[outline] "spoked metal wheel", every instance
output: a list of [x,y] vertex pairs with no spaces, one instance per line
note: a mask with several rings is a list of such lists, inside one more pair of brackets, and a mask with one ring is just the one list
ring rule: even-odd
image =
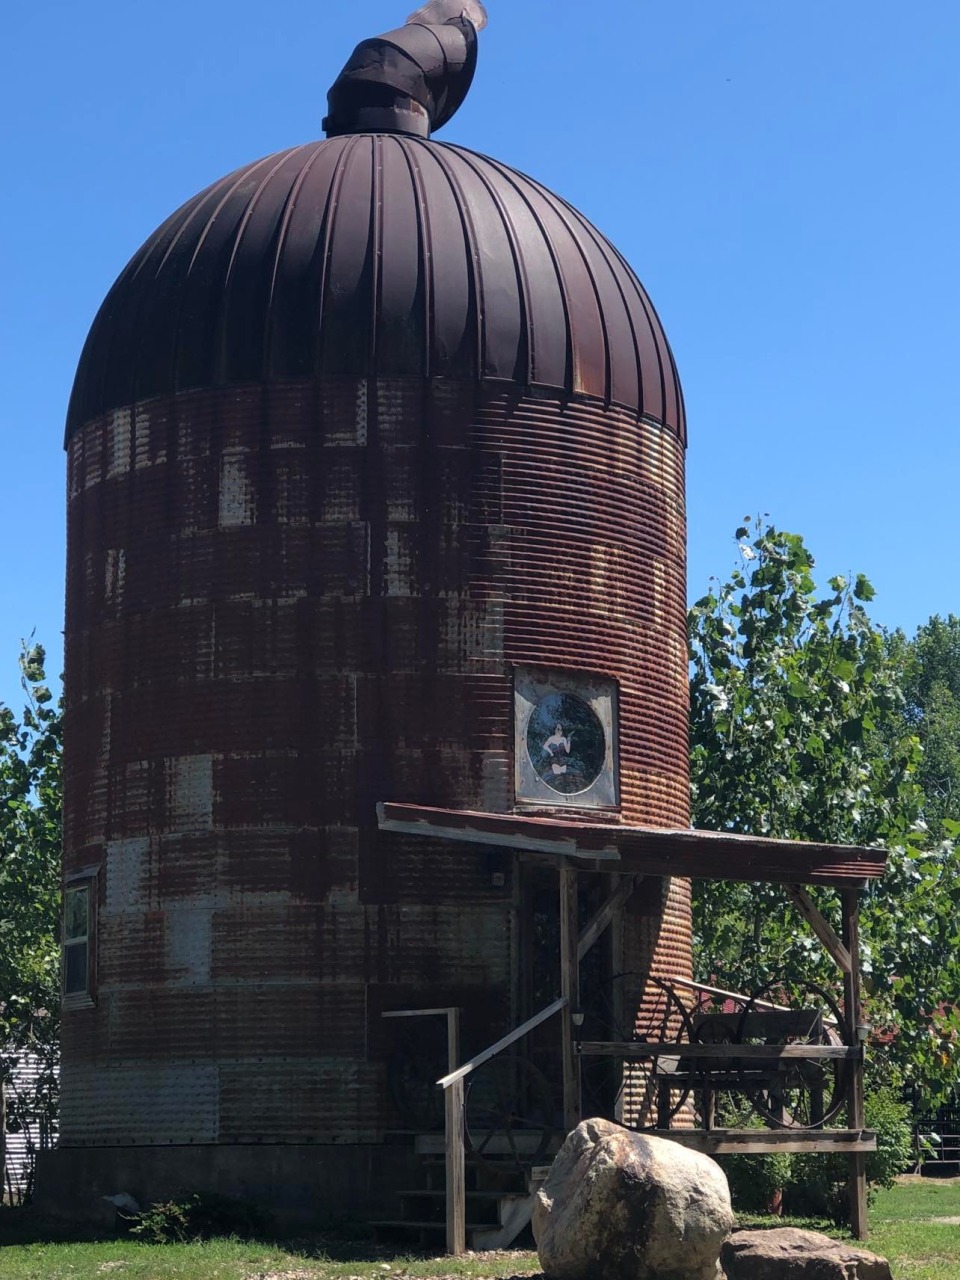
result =
[[[773,1055],[768,1059],[761,1056],[740,1060],[742,1089],[757,1115],[771,1128],[817,1129],[828,1123],[842,1108],[846,1099],[849,1062],[840,1058],[779,1058]],[[849,1043],[846,1024],[838,1003],[829,992],[811,983],[778,979],[757,992],[745,1006],[738,1025],[737,1043],[758,1046],[841,1046]]]
[[[639,973],[618,973],[602,983],[585,1003],[585,1020],[580,1039],[587,1041],[624,1043],[636,1040],[636,1012],[639,1006],[643,978]],[[622,1061],[618,1058],[599,1055],[584,1055],[581,1060],[583,1115],[612,1117],[620,1114],[624,1073]]]
[[[689,1064],[693,1077],[699,1122],[705,1128],[726,1127],[737,1128],[746,1126],[752,1113],[751,1103],[740,1094],[741,1084],[740,1065],[735,1058],[725,1059],[694,1059]],[[718,998],[700,992],[695,1008],[690,1013],[693,1043],[707,1045],[735,1045],[738,1041],[738,1030],[742,1013],[750,997],[725,996]]]
[[[646,998],[635,1019],[633,1040],[662,1043],[663,1051],[648,1061],[628,1064],[624,1070],[633,1076],[633,1107],[639,1128],[666,1127],[687,1103],[691,1091],[690,1060],[670,1054],[670,1045],[690,1044],[693,1039],[692,1026],[688,1009],[672,986],[661,978],[651,978],[647,980]],[[640,1107],[636,1096],[638,1084],[643,1086],[643,1100]]]
[[393,1102],[404,1125],[418,1132],[427,1132],[442,1129],[444,1124],[444,1107],[443,1092],[436,1083],[448,1070],[446,1025],[438,1019],[424,1018],[413,1022],[406,1020],[399,1024],[395,1047],[388,1061],[388,1085]]
[[543,1161],[555,1131],[553,1120],[555,1105],[553,1090],[544,1074],[527,1059],[515,1056],[498,1056],[479,1067],[469,1079],[465,1099],[467,1149],[475,1159],[502,1167],[505,1163],[520,1169]]

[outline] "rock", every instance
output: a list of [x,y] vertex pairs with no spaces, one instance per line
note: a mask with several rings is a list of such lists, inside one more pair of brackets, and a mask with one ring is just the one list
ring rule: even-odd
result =
[[720,1247],[734,1223],[726,1177],[714,1160],[671,1141],[632,1132],[604,1119],[585,1120],[568,1136],[536,1198],[533,1213],[533,1229],[542,1268],[550,1280],[715,1280],[722,1275],[718,1262]]
[[137,1214],[141,1212],[140,1205],[130,1194],[121,1192],[113,1195],[105,1195],[100,1198],[107,1202],[119,1211],[130,1214]]
[[792,1228],[779,1228],[770,1230],[738,1231],[724,1244],[720,1255],[726,1280],[892,1280],[889,1263],[882,1257],[844,1242],[834,1240],[821,1234]]

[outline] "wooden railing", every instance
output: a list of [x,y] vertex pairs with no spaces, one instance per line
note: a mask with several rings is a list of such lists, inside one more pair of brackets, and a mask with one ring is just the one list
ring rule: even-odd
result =
[[531,1031],[568,1006],[569,1002],[566,997],[561,997],[550,1005],[467,1062],[451,1071],[436,1083],[444,1089],[445,1112],[446,1216],[446,1241],[448,1255],[461,1256],[466,1249],[465,1132],[465,1081],[474,1071],[525,1036]]
[[447,1048],[448,1070],[453,1072],[459,1059],[460,1054],[459,1039],[459,1019],[460,1011],[458,1007],[442,1007],[438,1008],[388,1011],[381,1014],[382,1019],[391,1019],[442,1016],[446,1017],[447,1031]]
[[[790,1011],[788,1006],[754,998],[746,994],[712,986],[692,980],[676,977],[670,977],[663,980],[669,985],[705,994],[715,999],[728,1000],[737,1002],[743,1006],[750,1004],[756,1009],[777,1012]],[[823,1019],[824,1025],[834,1028],[838,1027],[835,1019],[825,1015]]]

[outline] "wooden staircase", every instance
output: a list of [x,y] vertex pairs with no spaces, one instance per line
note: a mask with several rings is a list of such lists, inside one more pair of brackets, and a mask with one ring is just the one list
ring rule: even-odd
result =
[[[467,1247],[474,1251],[501,1250],[515,1245],[529,1227],[537,1188],[545,1176],[549,1166],[519,1166],[512,1151],[499,1149],[495,1140],[493,1152],[486,1152],[482,1161],[468,1158],[465,1167],[465,1231]],[[431,1133],[415,1137],[415,1149],[420,1158],[423,1186],[399,1192],[399,1213],[396,1218],[372,1223],[377,1240],[436,1253],[443,1253],[446,1239],[446,1190],[442,1135]],[[552,1142],[546,1160],[550,1160],[560,1146],[558,1137]]]

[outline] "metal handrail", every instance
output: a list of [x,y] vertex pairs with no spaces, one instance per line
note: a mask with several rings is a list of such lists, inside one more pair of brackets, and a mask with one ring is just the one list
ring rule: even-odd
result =
[[381,1017],[387,1019],[444,1016],[446,1021],[447,1037],[447,1064],[450,1071],[454,1069],[459,1058],[460,1051],[459,1040],[460,1012],[459,1007],[446,1006],[435,1008],[394,1010],[381,1012]]
[[467,1062],[440,1079],[437,1083],[444,1089],[445,1117],[446,1212],[446,1241],[448,1254],[459,1256],[466,1252],[465,1173],[465,1101],[464,1080],[475,1070],[569,1005],[568,997],[561,997],[550,1005]]
[[445,1089],[457,1081],[461,1080],[495,1056],[516,1042],[569,1004],[567,997],[561,997],[520,1026],[460,1067],[437,1081],[438,1085]]

